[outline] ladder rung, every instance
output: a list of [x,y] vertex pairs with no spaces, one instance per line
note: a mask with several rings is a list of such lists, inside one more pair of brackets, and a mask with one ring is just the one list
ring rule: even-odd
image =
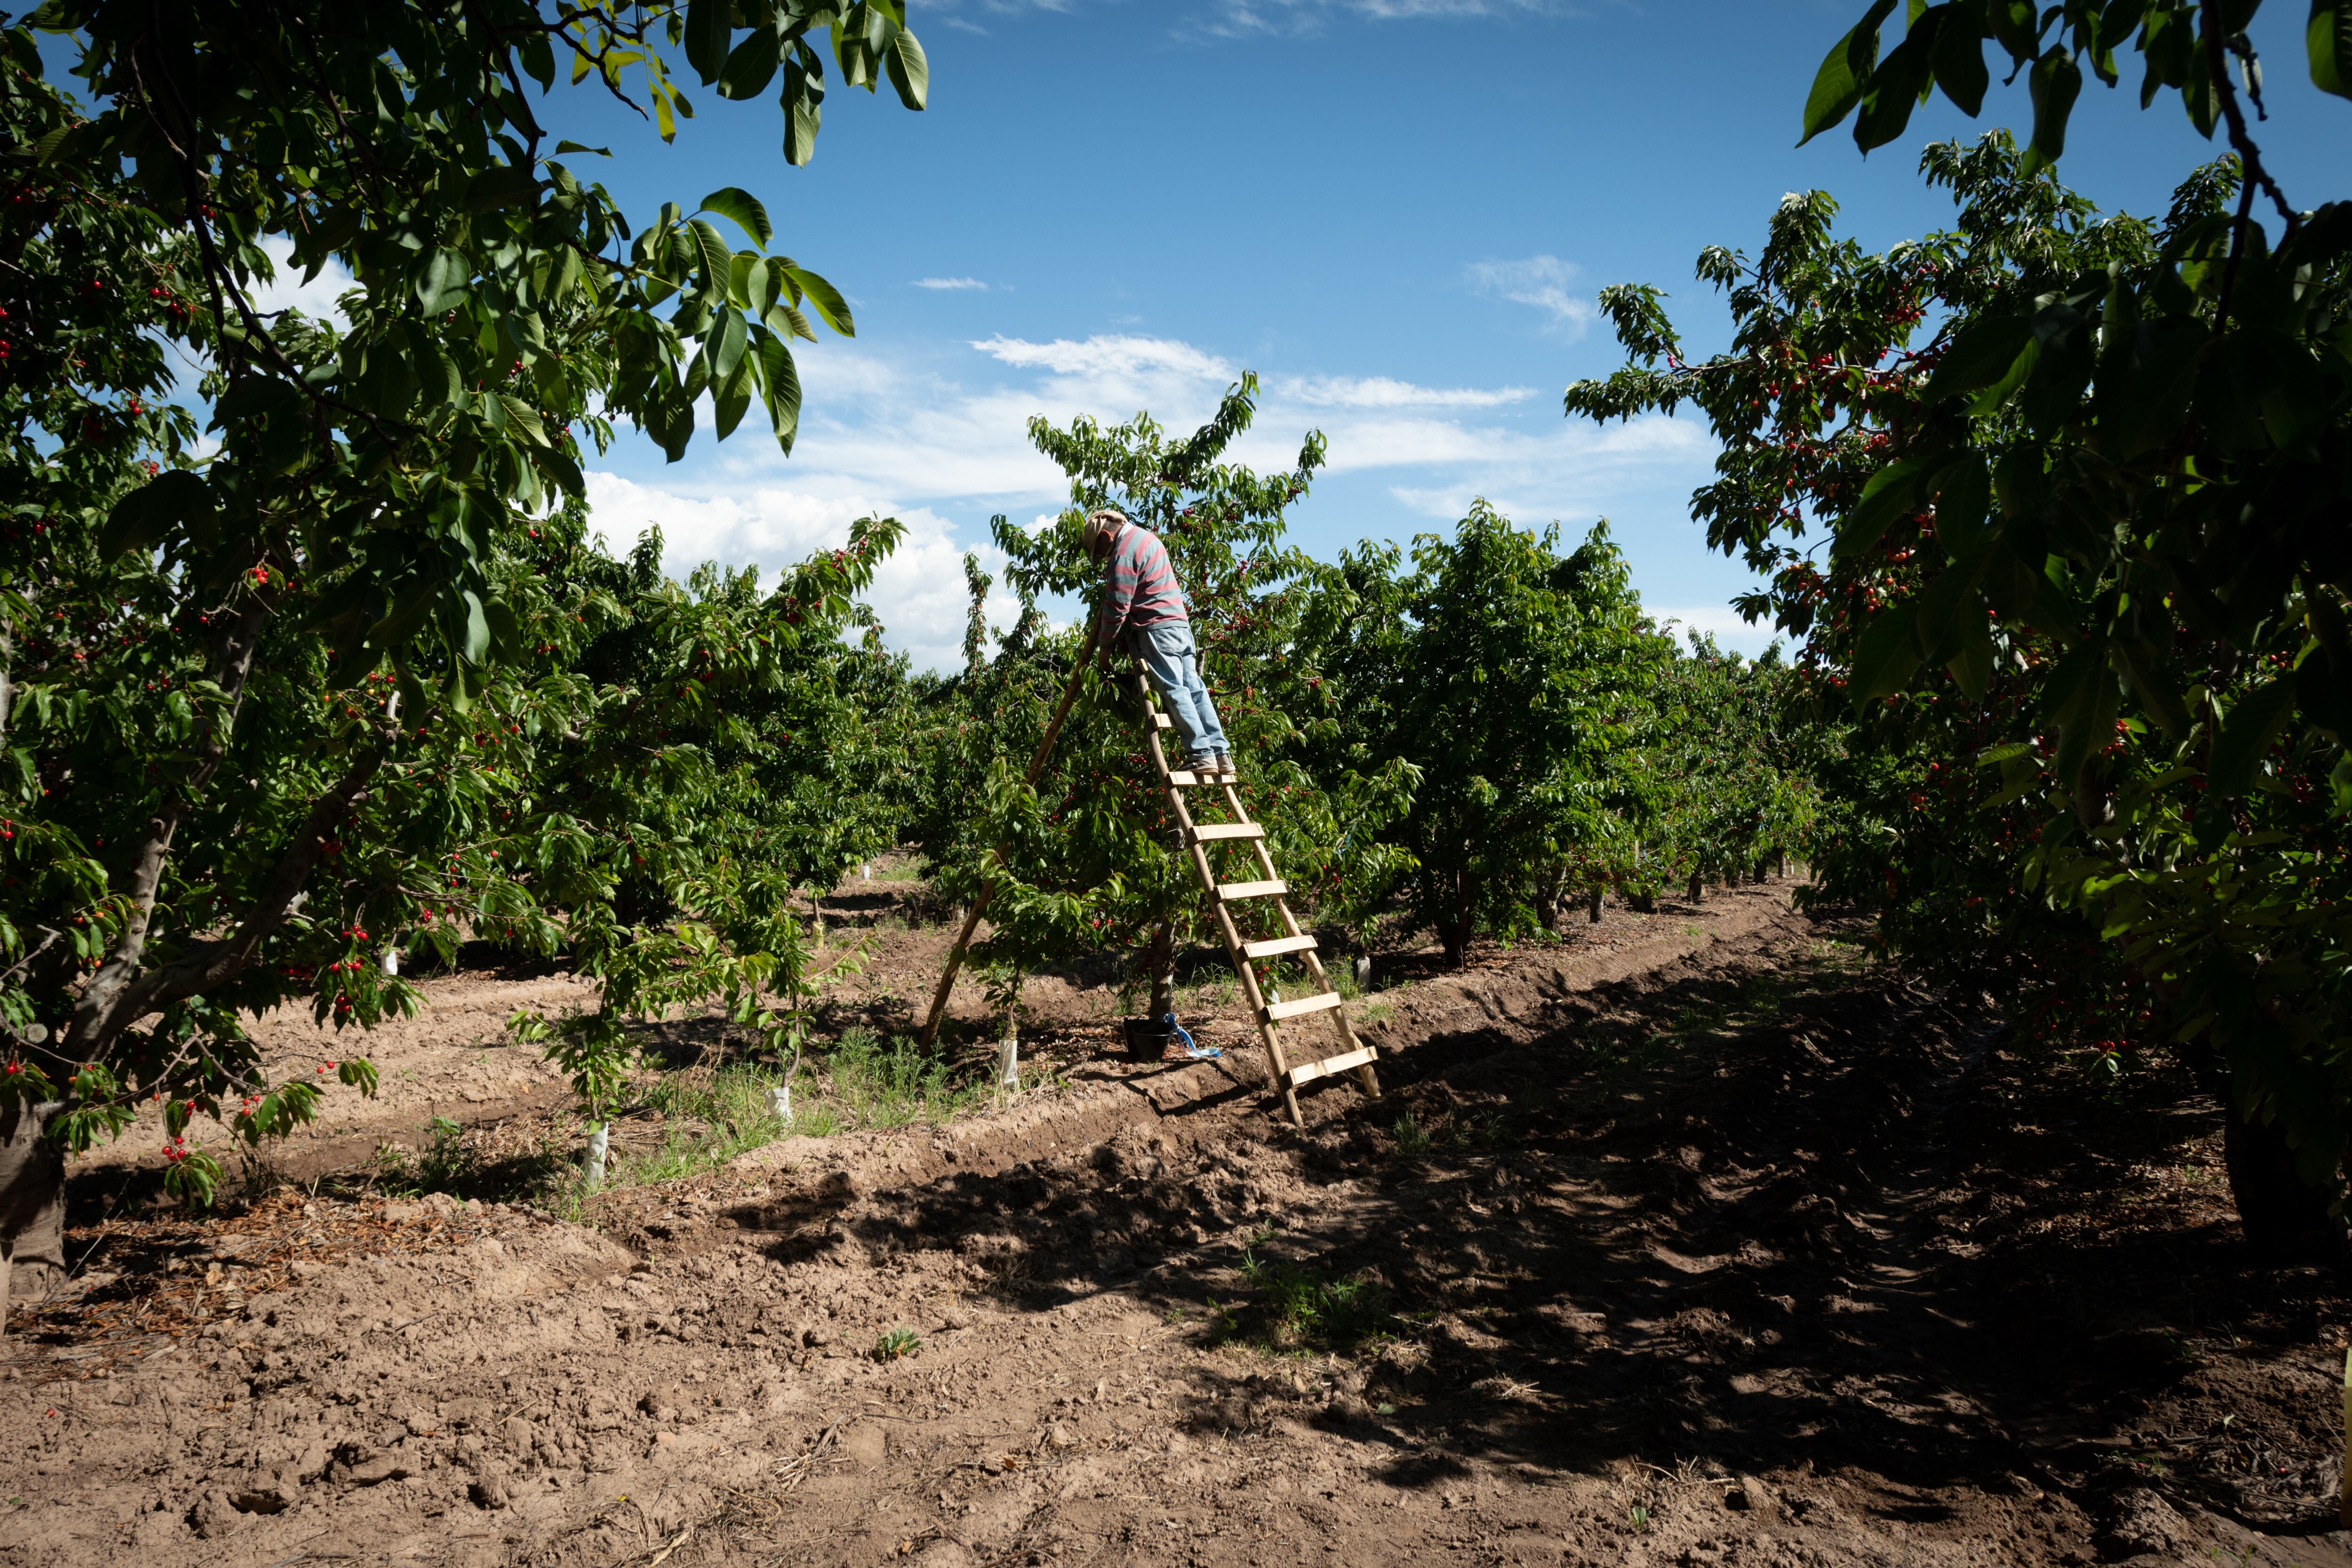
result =
[[1244,943],[1243,952],[1247,958],[1254,959],[1271,957],[1292,952],[1318,950],[1317,939],[1310,934]]
[[1267,1022],[1276,1022],[1296,1016],[1339,1007],[1343,1000],[1337,993],[1325,993],[1292,1001],[1272,1004],[1261,1009],[1261,1017]]
[[1265,837],[1263,826],[1255,824],[1213,824],[1196,826],[1193,830],[1195,837],[1200,841],[1258,839]]
[[1294,1089],[1320,1077],[1333,1075],[1370,1064],[1376,1058],[1376,1049],[1370,1046],[1365,1046],[1336,1057],[1291,1068],[1288,1075],[1291,1085]]
[[1171,770],[1167,773],[1168,784],[1178,786],[1213,786],[1223,781],[1183,770]]
[[1287,892],[1286,881],[1276,879],[1218,885],[1216,891],[1221,900],[1229,900],[1283,895]]
[[1156,729],[1166,730],[1173,727],[1173,720],[1164,712],[1154,710],[1151,716]]

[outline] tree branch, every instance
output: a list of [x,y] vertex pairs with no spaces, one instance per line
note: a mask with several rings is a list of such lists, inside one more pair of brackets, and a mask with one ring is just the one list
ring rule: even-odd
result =
[[93,1060],[121,1030],[106,1025],[142,965],[152,916],[178,826],[186,819],[224,759],[272,605],[267,597],[255,593],[216,646],[214,679],[226,696],[226,710],[211,709],[194,766],[163,801],[144,829],[120,893],[131,905],[123,929],[77,1003],[60,1043],[60,1051],[73,1060]]
[[322,854],[331,833],[352,806],[364,800],[367,786],[388,756],[394,733],[386,727],[331,790],[316,799],[266,884],[230,937],[195,945],[186,955],[146,973],[109,999],[104,1013],[92,1026],[108,1042],[142,1016],[227,983],[250,963],[259,946],[283,921]]
[[2200,41],[2209,80],[2216,95],[2228,129],[2231,145],[2240,157],[2245,190],[2233,226],[2231,254],[2225,268],[2216,331],[2227,319],[2229,299],[2251,218],[2251,192],[2257,184],[2270,196],[2284,225],[2282,241],[2296,233],[2301,218],[2263,163],[2260,149],[2249,133],[2242,106],[2228,74],[2229,41],[2224,38],[2218,20],[2216,0],[2205,0],[2200,9]]

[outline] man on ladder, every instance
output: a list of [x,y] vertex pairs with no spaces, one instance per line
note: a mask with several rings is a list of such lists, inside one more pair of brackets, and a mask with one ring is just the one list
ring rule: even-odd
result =
[[1234,776],[1228,742],[1202,677],[1187,606],[1163,543],[1154,534],[1113,508],[1090,512],[1086,523],[1086,542],[1090,560],[1106,566],[1106,584],[1097,619],[1098,660],[1108,669],[1116,649],[1122,647],[1135,658],[1164,701],[1187,746],[1186,770],[1207,779]]
[[[1072,675],[1030,763],[1024,783],[1034,786],[1077,694],[1089,652],[1098,651],[1106,664],[1121,638],[1165,703],[1166,712],[1147,708],[1146,745],[1181,842],[1265,1047],[1270,1069],[1293,1127],[1305,1127],[1297,1090],[1317,1079],[1349,1072],[1368,1096],[1378,1097],[1377,1049],[1358,1038],[1318,955],[1319,943],[1287,906],[1288,884],[1279,875],[1266,843],[1266,829],[1248,817],[1218,715],[1201,678],[1188,609],[1164,548],[1156,537],[1114,509],[1088,513],[1083,540],[1091,560],[1107,567],[1106,594]],[[992,882],[982,881],[935,988],[920,1039],[927,1047],[937,1038],[955,978],[991,898]],[[1291,1063],[1282,1031],[1290,1020],[1328,1013],[1339,1049],[1322,1059]],[[1311,994],[1284,1002],[1256,966],[1276,960],[1295,961],[1306,970]],[[1221,875],[1213,851],[1247,854],[1247,867],[1236,880]],[[1188,750],[1181,767],[1170,760],[1159,732],[1180,729]],[[1202,821],[1194,806],[1228,815],[1228,821]],[[997,868],[1005,865],[1006,848],[1000,844],[992,858]],[[1240,915],[1250,907],[1265,911],[1255,918]],[[1251,926],[1273,930],[1253,937]]]

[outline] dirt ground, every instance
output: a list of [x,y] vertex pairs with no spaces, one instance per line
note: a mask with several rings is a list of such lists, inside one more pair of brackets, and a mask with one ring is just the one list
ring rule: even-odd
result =
[[[313,1562],[550,1564],[1674,1563],[2352,1563],[2352,1538],[2335,1534],[2342,1369],[2352,1297],[2336,1270],[2250,1271],[2220,1167],[2217,1110],[2166,1068],[2111,1102],[2005,1033],[1993,998],[1937,993],[1860,957],[1857,921],[1795,913],[1777,885],[1604,924],[1567,947],[1484,952],[1466,974],[1383,953],[1396,988],[1368,997],[1385,1094],[1316,1085],[1303,1134],[1273,1118],[1262,1062],[1242,1047],[1205,1064],[1136,1065],[1103,1055],[1118,998],[1080,973],[1036,1044],[1060,1065],[1060,1087],[942,1127],[784,1140],[705,1177],[606,1194],[584,1227],[502,1205],[334,1200],[289,1186],[215,1221],[77,1212],[78,1291],[18,1316],[0,1377],[0,1565],[102,1563],[276,1568]],[[454,1031],[413,1043],[420,1092],[480,1115],[535,1087],[491,1073],[480,1102],[440,1093],[500,1054]],[[908,950],[903,973],[875,965],[863,1016],[912,1005],[925,930],[886,932]],[[530,981],[457,977],[488,1018]],[[1238,1020],[1195,1019],[1239,1048]]]

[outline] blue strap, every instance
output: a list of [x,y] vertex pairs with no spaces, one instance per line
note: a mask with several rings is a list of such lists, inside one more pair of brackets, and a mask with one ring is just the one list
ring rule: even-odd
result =
[[1199,1046],[1177,1020],[1172,1013],[1163,1016],[1163,1022],[1183,1039],[1188,1059],[1205,1059],[1222,1057],[1222,1047]]

